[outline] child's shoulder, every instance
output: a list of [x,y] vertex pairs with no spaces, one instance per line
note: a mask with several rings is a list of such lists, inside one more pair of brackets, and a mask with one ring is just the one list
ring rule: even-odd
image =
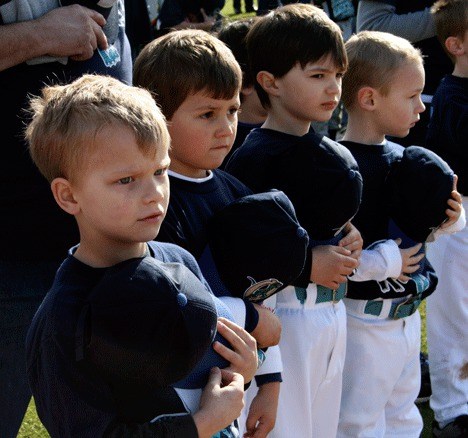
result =
[[465,78],[452,75],[446,75],[441,81],[434,95],[433,102],[433,106],[442,105],[449,105],[454,104],[468,108],[468,78]]
[[252,193],[250,189],[242,182],[239,179],[223,170],[219,169],[215,169],[213,172],[213,177],[218,183],[228,187],[232,191],[237,192],[238,196],[244,196],[248,195]]
[[177,263],[190,264],[196,264],[195,258],[186,250],[180,246],[169,242],[151,241],[147,243],[149,247],[151,255],[156,259],[161,261],[170,263],[172,262]]

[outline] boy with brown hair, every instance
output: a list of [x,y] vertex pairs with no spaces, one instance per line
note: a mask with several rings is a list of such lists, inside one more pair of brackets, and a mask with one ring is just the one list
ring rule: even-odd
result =
[[[245,319],[245,329],[255,337],[260,347],[275,345],[279,342],[280,324],[278,319],[268,308],[235,298],[220,280],[208,244],[208,232],[211,219],[219,211],[235,200],[251,194],[251,190],[235,178],[218,168],[231,148],[236,134],[237,114],[240,105],[239,94],[242,82],[242,72],[237,61],[227,46],[213,35],[199,30],[183,30],[172,32],[149,43],[140,53],[135,62],[134,73],[134,83],[151,91],[167,119],[171,140],[169,176],[171,187],[171,200],[166,218],[157,239],[178,244],[190,252],[198,262],[215,295],[237,307],[241,319]],[[281,369],[278,357],[278,348],[269,348],[265,365],[273,361],[273,372],[256,378],[257,383],[261,384],[262,406],[255,417],[249,421],[249,433],[257,430],[258,436],[265,436],[274,425]]]
[[299,222],[307,231],[311,240],[308,253],[311,259],[302,277],[276,295],[276,313],[280,317],[283,328],[280,344],[284,370],[279,402],[277,423],[270,436],[335,436],[339,412],[346,334],[346,316],[342,299],[345,293],[347,277],[357,266],[362,242],[359,233],[350,223],[358,208],[361,194],[361,181],[357,166],[349,151],[335,142],[310,131],[311,121],[327,121],[338,103],[341,91],[341,78],[348,65],[341,30],[320,8],[304,4],[295,4],[279,8],[260,18],[247,34],[247,47],[251,72],[256,79],[255,87],[261,102],[269,114],[261,128],[253,130],[228,162],[226,169],[257,193],[274,188],[284,191],[294,205]]
[[[214,371],[209,380],[198,412],[189,415],[174,386],[191,371],[195,363],[210,353],[218,308],[192,256],[178,246],[153,242],[166,213],[169,197],[167,170],[170,160],[168,154],[170,140],[164,117],[147,91],[126,85],[110,77],[85,75],[69,85],[45,87],[41,96],[31,100],[32,120],[26,132],[33,160],[49,182],[57,204],[76,219],[80,233],[80,244],[71,250],[58,272],[54,284],[35,316],[27,337],[27,360],[29,379],[40,418],[52,437],[120,435],[209,437],[232,422],[237,417],[242,406],[242,377],[233,371],[240,370],[248,381],[256,369],[255,339],[233,323],[218,324],[218,329],[231,343],[233,350],[215,343],[212,348],[232,363],[230,370]],[[226,386],[221,387],[221,377]]]
[[[460,196],[456,191],[456,180],[451,169],[440,158],[419,147],[403,147],[386,140],[386,135],[403,138],[419,120],[419,115],[425,108],[421,100],[424,83],[424,72],[422,54],[406,40],[388,33],[365,31],[351,37],[346,44],[349,66],[343,81],[343,101],[349,115],[347,129],[342,143],[349,149],[357,161],[364,180],[363,197],[359,211],[354,221],[361,231],[366,249],[361,253],[361,264],[350,280],[345,301],[348,320],[348,330],[343,389],[338,437],[370,436],[377,437],[391,436],[420,437],[422,421],[418,408],[414,404],[420,388],[420,340],[421,332],[418,308],[423,299],[434,291],[437,281],[434,270],[424,257],[425,242],[443,232],[453,232],[459,229],[461,213]],[[407,194],[411,194],[410,205],[403,200]],[[427,218],[431,227],[424,226]]]
[[[430,356],[430,373],[432,385],[432,395],[430,402],[434,415],[433,433],[435,437],[460,437],[468,435],[468,381],[462,376],[468,354],[467,345],[468,307],[466,303],[466,286],[468,279],[468,266],[466,266],[468,229],[466,228],[455,235],[443,236],[428,247],[428,257],[438,273],[439,277],[438,292],[430,297],[427,302],[427,337]],[[458,176],[458,189],[463,195],[463,205],[466,211],[468,207],[468,158],[466,144],[468,136],[468,2],[464,0],[442,0],[435,2],[431,10],[440,42],[454,64],[453,72],[443,78],[434,96],[432,103],[432,113],[427,132],[426,147],[435,152],[448,162]]]

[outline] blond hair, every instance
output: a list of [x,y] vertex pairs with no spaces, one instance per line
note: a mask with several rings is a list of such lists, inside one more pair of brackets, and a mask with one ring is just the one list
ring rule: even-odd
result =
[[111,77],[96,75],[85,75],[69,84],[48,86],[42,90],[41,96],[31,97],[30,104],[31,121],[26,129],[25,134],[33,161],[49,182],[58,177],[72,180],[85,165],[91,151],[100,146],[94,141],[97,134],[106,127],[118,124],[128,127],[134,133],[137,145],[142,152],[150,156],[155,155],[159,147],[169,147],[170,139],[165,119],[150,93],[145,90],[127,85]]
[[205,31],[188,29],[184,30],[173,31],[147,44],[142,50],[135,61],[133,83],[149,90],[153,93],[166,118],[170,120],[175,112],[188,96],[203,91],[215,99],[230,99],[240,92],[242,81],[242,71],[230,49],[221,41],[213,35]]
[[345,45],[348,57],[348,69],[343,78],[342,91],[342,100],[347,109],[351,108],[355,102],[359,90],[366,86],[374,88],[384,95],[388,94],[397,70],[403,66],[414,63],[423,63],[422,53],[407,40],[389,33],[374,31],[362,31],[350,38]]

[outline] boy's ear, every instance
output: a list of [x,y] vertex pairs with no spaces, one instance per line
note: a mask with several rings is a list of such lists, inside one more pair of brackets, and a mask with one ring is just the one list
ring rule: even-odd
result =
[[63,210],[72,215],[76,215],[79,211],[79,206],[73,194],[73,189],[70,181],[64,178],[55,178],[51,183],[51,189],[56,202]]
[[375,89],[371,87],[363,87],[358,90],[357,101],[360,107],[368,111],[372,111],[375,109],[376,99],[376,95],[377,93]]
[[262,71],[258,72],[256,77],[257,81],[265,91],[267,93],[270,95],[274,95],[274,96],[278,95],[278,88],[275,79],[274,75],[266,71]]
[[461,39],[455,36],[449,36],[445,41],[445,46],[448,52],[454,56],[460,56],[464,54],[464,47]]
[[246,86],[241,88],[241,95],[248,96],[252,94],[255,90],[254,86],[252,85],[248,86]]

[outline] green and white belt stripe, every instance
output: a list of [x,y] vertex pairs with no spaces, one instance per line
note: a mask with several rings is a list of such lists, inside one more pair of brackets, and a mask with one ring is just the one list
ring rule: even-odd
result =
[[[315,304],[327,302],[332,302],[337,303],[345,297],[347,289],[347,283],[343,283],[335,290],[319,285],[317,285],[317,292]],[[303,304],[306,300],[307,296],[307,291],[305,288],[295,287],[295,291],[297,299]]]
[[[404,318],[409,316],[415,313],[422,301],[420,294],[416,296],[412,297],[405,301],[400,303],[394,303],[392,304],[389,312],[388,317],[396,319]],[[371,300],[367,302],[363,313],[370,314],[376,316],[380,316],[383,306],[382,300]]]

